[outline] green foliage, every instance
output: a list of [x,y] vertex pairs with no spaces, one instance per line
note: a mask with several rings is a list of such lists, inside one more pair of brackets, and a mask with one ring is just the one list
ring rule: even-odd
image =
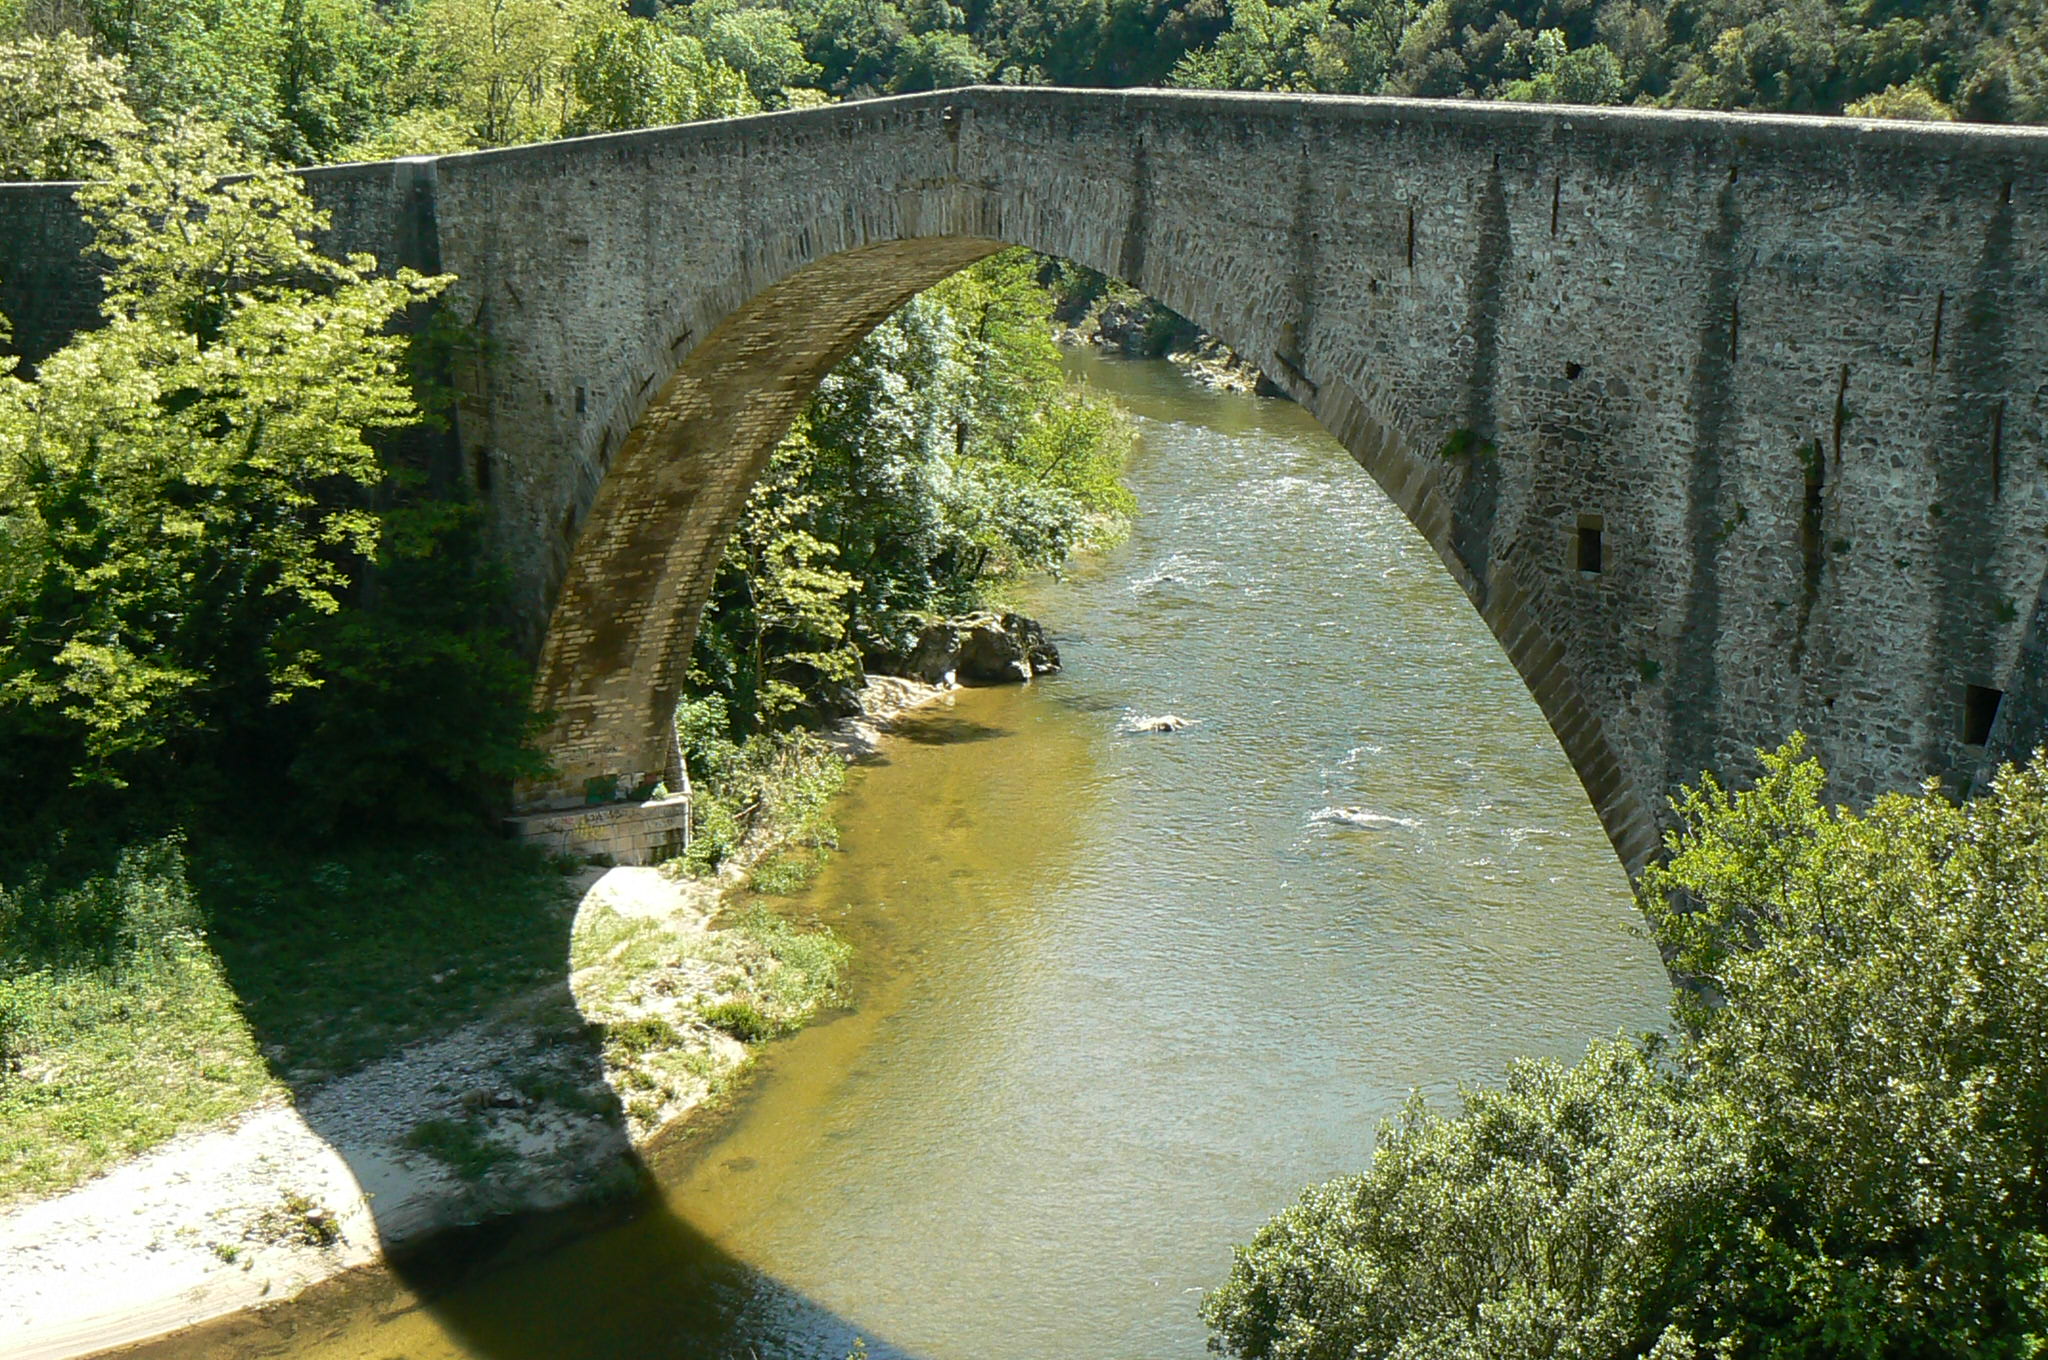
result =
[[1551,1061],[1518,1061],[1499,1090],[1467,1089],[1457,1118],[1438,1117],[1417,1097],[1381,1133],[1370,1171],[1315,1188],[1238,1250],[1228,1282],[1204,1300],[1203,1315],[1227,1353],[1284,1360],[1425,1356],[1447,1360],[1544,1360],[1558,1356],[1640,1356],[1664,1335],[1674,1306],[1697,1281],[1668,1271],[1693,1221],[1713,1216],[1740,1178],[1742,1144],[1705,1108],[1681,1098],[1652,1056],[1628,1043],[1596,1045],[1583,1062],[1568,1068]]
[[125,100],[122,86],[123,62],[94,55],[88,43],[76,34],[61,32],[50,38],[31,37],[19,42],[0,43],[0,180],[62,180],[87,178],[107,172],[118,149],[141,132],[142,125]]
[[709,56],[702,41],[665,16],[655,21],[631,19],[599,29],[585,38],[569,62],[568,78],[580,108],[564,121],[564,133],[614,131],[759,111],[761,105],[742,73]]
[[99,44],[128,61],[128,84],[135,102],[151,121],[166,130],[196,116],[222,124],[243,151],[266,160],[289,163],[327,160],[409,107],[420,82],[436,65],[408,11],[388,11],[369,0],[255,0],[251,3],[199,0],[83,0],[84,13]]
[[202,937],[201,920],[186,879],[182,843],[174,837],[123,849],[111,874],[91,877],[69,886],[52,886],[48,869],[37,869],[12,886],[0,884],[0,965],[9,975],[22,976],[49,969],[121,972],[149,967],[189,951]]
[[1458,428],[1451,432],[1437,451],[1437,457],[1446,460],[1462,460],[1493,457],[1497,452],[1495,444],[1477,431],[1469,428]]
[[1113,405],[1079,394],[1066,380],[1045,322],[1053,307],[1027,254],[1013,251],[946,280],[882,324],[826,380],[771,464],[727,550],[698,639],[693,684],[723,700],[729,733],[742,734],[826,716],[835,693],[857,677],[861,656],[904,647],[920,616],[974,607],[989,584],[1029,570],[1056,569],[1069,555],[1113,537],[1132,507],[1120,475],[1130,436]]
[[[376,589],[354,605],[304,621],[304,647],[320,658],[321,684],[299,691],[269,715],[275,750],[296,753],[285,768],[297,821],[322,831],[406,831],[471,824],[516,779],[541,776],[547,764],[534,747],[541,719],[529,709],[530,673],[494,616],[505,587],[501,570],[486,564],[481,509],[453,501],[424,501],[386,511],[371,577]],[[460,702],[450,702],[451,683],[460,691]]]
[[1610,48],[1597,44],[1571,51],[1561,31],[1547,30],[1538,34],[1530,61],[1532,73],[1528,79],[1509,81],[1500,91],[1505,99],[1529,102],[1600,105],[1620,103],[1626,89],[1620,60]]
[[841,977],[852,953],[851,946],[827,927],[805,929],[758,905],[744,912],[731,927],[763,954],[769,963],[749,979],[753,998],[779,1035],[796,1029],[820,1007],[837,996]]
[[1210,46],[1187,54],[1173,70],[1172,83],[1200,88],[1371,94],[1380,88],[1396,56],[1407,18],[1406,0],[1379,0],[1339,5],[1338,0],[1302,0],[1289,4],[1273,4],[1265,0],[1230,0],[1231,24]]
[[700,0],[665,11],[663,20],[700,41],[707,57],[742,74],[760,107],[784,107],[792,102],[792,91],[810,91],[822,71],[808,60],[793,16],[785,10],[744,4],[737,0]]
[[1701,108],[1749,108],[1796,112],[1854,112],[1860,116],[2028,121],[2048,120],[2048,40],[2039,6],[2011,0],[1985,5],[1953,3],[1873,6],[1853,0],[1802,0],[1786,5],[1751,0],[1616,0],[1596,5],[1577,0],[1300,0],[1292,4],[1231,0],[1229,27],[1209,44],[1195,47],[1173,70],[1174,83],[1204,87],[1495,98],[1587,104],[1638,103]]
[[851,956],[851,946],[824,926],[806,930],[758,905],[745,912],[728,928],[744,945],[737,955],[742,969],[732,978],[733,995],[701,1007],[701,1020],[743,1042],[754,1043],[793,1032],[802,1026],[817,1010],[837,996],[841,975]]
[[681,1035],[670,1022],[658,1016],[644,1016],[603,1026],[606,1045],[616,1047],[625,1054],[636,1057],[655,1050],[676,1047],[681,1041]]
[[240,798],[252,787],[291,792],[278,806],[320,833],[473,821],[511,779],[539,774],[525,666],[494,622],[503,581],[484,567],[479,514],[461,503],[401,497],[372,440],[420,420],[406,340],[387,328],[446,284],[405,270],[381,276],[369,257],[326,258],[310,242],[327,224],[295,178],[269,169],[231,180],[244,164],[211,128],[195,124],[121,149],[114,178],[78,191],[108,268],[101,329],[82,333],[41,365],[33,381],[0,375],[0,730],[13,756],[2,779],[19,793],[93,782],[204,808]]
[[1384,1131],[1370,1171],[1317,1189],[1258,1235],[1204,1309],[1220,1347],[1243,1357],[1519,1356],[1662,1357],[2038,1356],[2048,1324],[2048,1193],[2038,1172],[2048,1147],[2048,833],[2048,761],[2001,771],[1986,797],[1958,805],[1938,794],[1886,797],[1861,816],[1824,803],[1825,776],[1797,739],[1764,759],[1756,786],[1732,793],[1710,779],[1681,798],[1667,861],[1644,872],[1640,895],[1667,958],[1695,984],[1678,995],[1676,1038],[1595,1046],[1581,1064],[1517,1063],[1500,1091],[1467,1091],[1463,1114],[1446,1120],[1416,1105]]
[[573,60],[587,38],[625,20],[611,4],[595,0],[420,0],[415,18],[443,66],[432,86],[433,103],[456,112],[480,145],[494,146],[558,136],[575,111],[570,74]]
[[704,1006],[700,1014],[705,1023],[743,1042],[751,1043],[760,1042],[775,1036],[776,1028],[753,1002],[743,1000],[728,1000]]
[[426,1153],[447,1165],[462,1179],[472,1181],[482,1180],[499,1166],[513,1160],[516,1154],[508,1147],[490,1138],[473,1121],[432,1117],[414,1126],[404,1140],[407,1147]]
[[791,845],[778,848],[763,855],[751,869],[747,882],[749,890],[758,894],[773,896],[787,896],[797,893],[814,881],[824,866],[828,848],[822,845]]
[[[249,1229],[250,1235],[272,1243],[326,1247],[339,1242],[341,1234],[333,1212],[302,1192],[294,1190],[283,1193],[277,1203],[267,1208]],[[235,1253],[221,1252],[216,1246],[216,1254],[231,1262]]]
[[749,831],[759,828],[791,855],[819,860],[837,837],[826,807],[845,782],[845,764],[836,751],[807,731],[757,732],[740,741],[733,738],[725,700],[711,694],[678,706],[678,736],[693,786],[693,836],[683,864],[695,874],[714,870],[737,850]]
[[235,161],[204,131],[181,131],[123,158],[116,180],[79,191],[108,269],[101,329],[81,334],[42,364],[34,381],[0,377],[0,728],[66,761],[74,778],[124,783],[140,760],[183,757],[237,719],[321,682],[304,623],[340,608],[351,557],[375,550],[379,526],[359,495],[384,477],[368,435],[408,424],[417,413],[402,370],[402,340],[383,333],[395,315],[443,286],[409,271],[379,278],[367,256],[330,261],[308,243],[325,222],[294,179],[272,171],[224,182]]
[[571,908],[558,872],[531,850],[482,831],[407,840],[387,832],[367,844],[284,843],[265,837],[197,839],[190,880],[209,922],[209,939],[235,989],[230,998],[271,1047],[275,1068],[302,1086],[346,1073],[407,1044],[450,1031],[492,1007],[561,979]]
[[1935,794],[1884,797],[1862,816],[1824,804],[1824,774],[1797,741],[1766,757],[1756,786],[1732,793],[1710,779],[1681,799],[1670,859],[1643,876],[1644,901],[1675,969],[1703,984],[1678,1002],[1704,1089],[1752,1129],[1755,1140],[1742,1234],[1730,1237],[1718,1262],[1726,1267],[1698,1309],[1747,1354],[2035,1355],[2048,1323],[2048,1160],[2048,889],[2048,764],[2001,771],[1986,795],[1959,805]]
[[125,848],[103,872],[65,874],[46,867],[0,880],[0,1200],[63,1186],[187,1127],[240,1109],[266,1087],[264,1064],[207,939],[179,840],[165,838]]
[[1845,114],[1852,117],[1914,121],[1954,121],[1955,111],[1920,84],[1909,83],[1894,86],[1850,103],[1844,109]]

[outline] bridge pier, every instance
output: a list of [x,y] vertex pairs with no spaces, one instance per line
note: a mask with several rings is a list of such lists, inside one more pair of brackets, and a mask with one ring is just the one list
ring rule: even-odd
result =
[[566,854],[581,858],[607,858],[615,865],[654,865],[680,855],[692,839],[691,798],[687,791],[639,801],[625,801],[518,814],[506,819],[506,829],[516,839],[554,854]]

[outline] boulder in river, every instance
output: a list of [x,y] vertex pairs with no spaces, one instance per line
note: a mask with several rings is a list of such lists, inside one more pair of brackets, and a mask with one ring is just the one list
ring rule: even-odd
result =
[[976,614],[957,619],[935,621],[925,626],[904,665],[905,675],[932,684],[961,683],[986,684],[1023,682],[1061,668],[1057,649],[1046,639],[1041,625],[1026,616],[1008,612]]

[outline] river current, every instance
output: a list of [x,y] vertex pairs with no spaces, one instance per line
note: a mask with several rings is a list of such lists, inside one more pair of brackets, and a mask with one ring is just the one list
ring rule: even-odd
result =
[[[1142,509],[1128,541],[1030,595],[1066,658],[1065,673],[1025,688],[969,690],[923,712],[853,782],[839,809],[844,850],[790,912],[831,921],[859,947],[848,1010],[770,1048],[738,1110],[660,1172],[660,1207],[417,1308],[364,1307],[304,1329],[283,1352],[307,1360],[740,1360],[843,1360],[859,1338],[877,1360],[1194,1360],[1205,1353],[1198,1298],[1228,1270],[1230,1250],[1310,1183],[1366,1164],[1376,1128],[1415,1088],[1442,1102],[1524,1053],[1576,1058],[1589,1039],[1660,1024],[1668,989],[1653,948],[1635,934],[1625,880],[1570,769],[1508,661],[1421,539],[1324,431],[1292,404],[1205,391],[1168,365],[1075,357],[1076,371],[1126,404],[1142,435],[1129,475]],[[1172,713],[1191,725],[1172,735],[1130,732],[1133,718]]]

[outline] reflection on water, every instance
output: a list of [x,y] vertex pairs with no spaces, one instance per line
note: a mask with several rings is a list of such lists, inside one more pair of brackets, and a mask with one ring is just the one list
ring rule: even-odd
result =
[[[270,1353],[310,1357],[764,1357],[840,1360],[859,1334],[877,1355],[942,1360],[1191,1360],[1204,1352],[1195,1303],[1228,1265],[1229,1249],[1309,1182],[1364,1163],[1375,1126],[1415,1086],[1443,1095],[1525,1051],[1575,1056],[1589,1037],[1659,1022],[1667,985],[1650,946],[1633,936],[1624,880],[1571,772],[1504,657],[1421,541],[1306,415],[1289,405],[1202,393],[1162,364],[1075,363],[1139,414],[1145,439],[1132,474],[1144,515],[1128,543],[1031,600],[1060,643],[1068,673],[1026,689],[963,692],[858,774],[842,809],[845,849],[796,910],[833,920],[861,946],[853,1010],[771,1049],[760,1080],[717,1140],[666,1173],[665,1210],[409,1311],[367,1303]],[[1170,713],[1192,721],[1178,733],[1127,732],[1126,717]]]

